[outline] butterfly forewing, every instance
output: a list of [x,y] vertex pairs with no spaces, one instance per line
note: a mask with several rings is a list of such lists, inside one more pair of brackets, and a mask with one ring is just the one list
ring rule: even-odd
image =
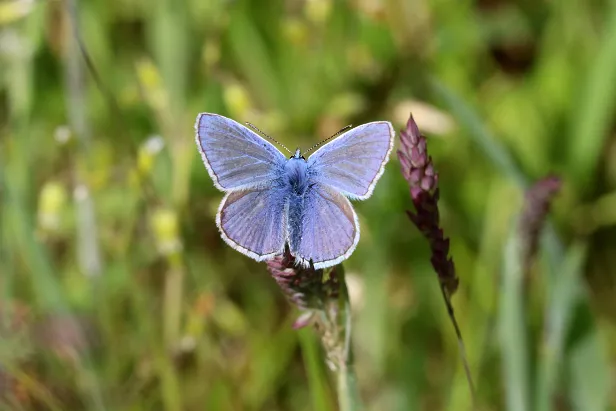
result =
[[292,197],[289,206],[289,245],[292,254],[306,264],[312,261],[316,269],[332,266],[347,258],[354,250],[359,239],[359,227],[356,215],[349,200],[332,188],[321,184],[313,184],[303,197]]
[[287,225],[286,210],[287,193],[279,188],[269,189],[235,191],[228,193],[223,200],[217,218],[217,224],[225,241],[233,248],[259,261],[281,253],[284,249],[286,238],[286,229]]
[[308,162],[310,171],[315,181],[331,186],[350,198],[362,200],[367,198],[371,195],[376,183],[382,174],[393,146],[394,132],[390,122],[371,122],[357,127],[345,133],[331,142],[326,144],[309,157]]
[[196,131],[196,141],[204,162],[217,188],[224,191],[267,186],[274,180],[280,177],[280,174],[286,160],[283,154],[270,143],[246,127],[228,118],[216,114],[202,113],[197,116],[195,127]]

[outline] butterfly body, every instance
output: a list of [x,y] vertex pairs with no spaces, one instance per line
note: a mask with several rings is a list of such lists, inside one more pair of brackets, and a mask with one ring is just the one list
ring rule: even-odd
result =
[[300,196],[304,194],[308,187],[310,178],[308,171],[308,165],[305,159],[294,156],[287,160],[285,164],[283,181],[288,186],[290,194],[294,194]]
[[216,114],[202,113],[196,118],[196,141],[204,162],[217,188],[227,193],[220,204],[216,220],[223,239],[233,248],[259,261],[281,254],[287,244],[297,261],[306,265],[312,262],[316,269],[334,265],[347,258],[354,250],[359,240],[359,226],[357,217],[347,197],[354,199],[365,199],[369,197],[387,161],[393,145],[393,128],[389,122],[369,123],[351,130],[320,148],[306,160],[298,149],[290,158],[286,158],[269,142],[237,122]]

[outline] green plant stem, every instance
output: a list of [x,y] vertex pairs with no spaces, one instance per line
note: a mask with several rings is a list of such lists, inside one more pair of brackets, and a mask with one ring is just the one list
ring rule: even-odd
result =
[[571,179],[581,194],[588,194],[588,190],[607,139],[610,135],[609,129],[613,119],[613,114],[616,103],[616,8],[615,2],[609,2],[602,43],[592,62],[588,66],[586,77],[583,81],[583,90],[578,104],[574,105],[571,117],[573,123],[569,129],[571,130],[568,162]]
[[298,333],[307,374],[312,401],[312,408],[316,410],[333,411],[334,407],[333,398],[329,389],[325,372],[322,361],[320,348],[316,339],[311,330],[307,329],[301,329]]
[[338,370],[337,375],[337,386],[339,410],[342,411],[356,411],[362,409],[361,401],[359,395],[356,376],[353,367],[350,365],[345,365]]
[[477,406],[476,397],[476,391],[469,365],[467,357],[466,350],[460,328],[456,319],[451,299],[447,290],[445,284],[441,283],[440,286],[441,291],[447,310],[448,314],[455,331],[458,343],[458,347],[469,388],[469,389],[474,410]]
[[342,331],[339,335],[342,350],[337,367],[337,388],[338,402],[340,411],[357,411],[363,409],[357,385],[357,380],[353,365],[353,359],[351,343],[351,334],[352,328],[350,302],[343,269],[341,264],[338,269],[340,285],[340,293],[338,303],[338,325]]
[[510,411],[524,411],[529,410],[529,381],[527,336],[525,299],[523,284],[523,272],[522,263],[525,252],[518,232],[512,232],[505,249],[503,276],[501,289],[500,316],[500,341],[503,359],[503,377],[506,390],[506,409]]
[[169,348],[178,343],[180,337],[181,321],[181,315],[184,275],[183,268],[178,255],[171,258],[171,266],[165,277],[164,298],[164,338],[166,347]]
[[[468,135],[477,146],[500,173],[515,182],[520,189],[525,190],[530,186],[531,180],[521,167],[517,165],[512,156],[505,147],[486,127],[476,111],[458,95],[444,84],[435,79],[430,79],[432,89],[459,122],[461,127],[467,131]],[[549,263],[550,275],[556,275],[557,268],[564,257],[565,246],[549,221],[544,228],[543,241]]]
[[534,409],[540,411],[550,411],[554,409],[554,403],[553,399],[558,387],[559,374],[563,368],[566,337],[574,312],[575,304],[580,300],[582,287],[579,282],[587,252],[586,247],[578,243],[571,247],[564,260],[560,271],[561,275],[554,281],[554,287],[549,295],[545,311],[544,333],[540,353],[542,360],[539,365],[537,391]]
[[[91,132],[85,111],[86,103],[85,79],[79,43],[79,24],[76,0],[66,0],[65,3],[67,16],[72,29],[65,32],[65,40],[68,46],[68,53],[66,53],[65,70],[66,106],[69,114],[69,123],[79,142],[79,154],[87,158],[91,139]],[[76,183],[75,196],[77,231],[77,256],[79,265],[83,274],[89,277],[95,277],[100,275],[102,271],[102,264],[98,239],[94,205],[86,180],[77,168],[74,178]]]

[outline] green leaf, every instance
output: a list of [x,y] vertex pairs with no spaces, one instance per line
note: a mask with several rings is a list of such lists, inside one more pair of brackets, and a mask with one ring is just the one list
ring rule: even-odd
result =
[[608,409],[610,398],[612,383],[610,379],[610,363],[604,342],[601,338],[601,334],[595,330],[577,343],[571,352],[570,361],[571,382],[569,391],[569,395],[575,411],[604,411]]
[[605,33],[602,44],[594,60],[589,63],[589,71],[584,83],[583,91],[578,104],[574,105],[571,115],[572,123],[569,141],[569,166],[570,176],[576,184],[578,189],[583,192],[589,189],[592,176],[595,171],[606,140],[609,135],[608,131],[613,121],[613,116],[616,105],[616,4],[611,2],[611,10],[605,25]]
[[334,406],[328,389],[327,380],[327,376],[324,370],[324,362],[312,329],[304,328],[298,332],[303,356],[309,383],[309,387],[312,400],[312,410],[334,411]]
[[524,173],[515,162],[509,151],[501,144],[497,140],[488,130],[484,125],[479,117],[464,101],[445,85],[433,77],[430,81],[433,90],[442,100],[459,122],[462,127],[467,130],[468,135],[483,152],[485,156],[501,173],[510,178],[522,187],[528,186],[528,180]]
[[503,274],[500,301],[499,332],[503,366],[503,375],[506,398],[507,410],[512,411],[529,411],[530,398],[528,380],[529,382],[529,356],[528,352],[525,307],[525,297],[523,291],[523,259],[520,251],[523,246],[516,223],[512,228],[512,232],[505,247]]
[[580,280],[586,256],[586,248],[581,245],[575,245],[568,252],[562,265],[559,276],[555,276],[547,292],[549,293],[546,304],[542,346],[540,352],[541,357],[539,367],[537,394],[535,409],[539,411],[547,411],[553,409],[553,398],[556,393],[558,379],[564,357],[565,342],[576,304],[580,298],[582,290]]

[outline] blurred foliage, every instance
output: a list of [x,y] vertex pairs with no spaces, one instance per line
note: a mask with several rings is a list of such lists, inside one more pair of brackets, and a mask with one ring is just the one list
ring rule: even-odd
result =
[[[313,333],[291,329],[296,315],[264,267],[224,245],[213,221],[220,198],[198,156],[192,135],[197,112],[214,112],[253,123],[288,146],[306,147],[349,124],[388,119],[400,130],[411,111],[428,140],[435,165],[440,173],[442,217],[461,282],[453,301],[465,339],[480,410],[616,410],[616,231],[616,3],[609,1],[272,0],[185,0],[1,0],[0,11],[0,320],[0,408],[66,410],[334,410],[333,387]],[[353,309],[355,360],[361,394],[368,410],[471,410],[470,398],[453,333],[429,259],[429,247],[404,215],[412,203],[394,155],[371,200],[355,204],[363,229],[359,247],[345,265]],[[564,183],[525,288],[506,279],[515,272],[515,230],[525,188],[548,173],[560,174]],[[90,60],[84,59],[79,38]]]

